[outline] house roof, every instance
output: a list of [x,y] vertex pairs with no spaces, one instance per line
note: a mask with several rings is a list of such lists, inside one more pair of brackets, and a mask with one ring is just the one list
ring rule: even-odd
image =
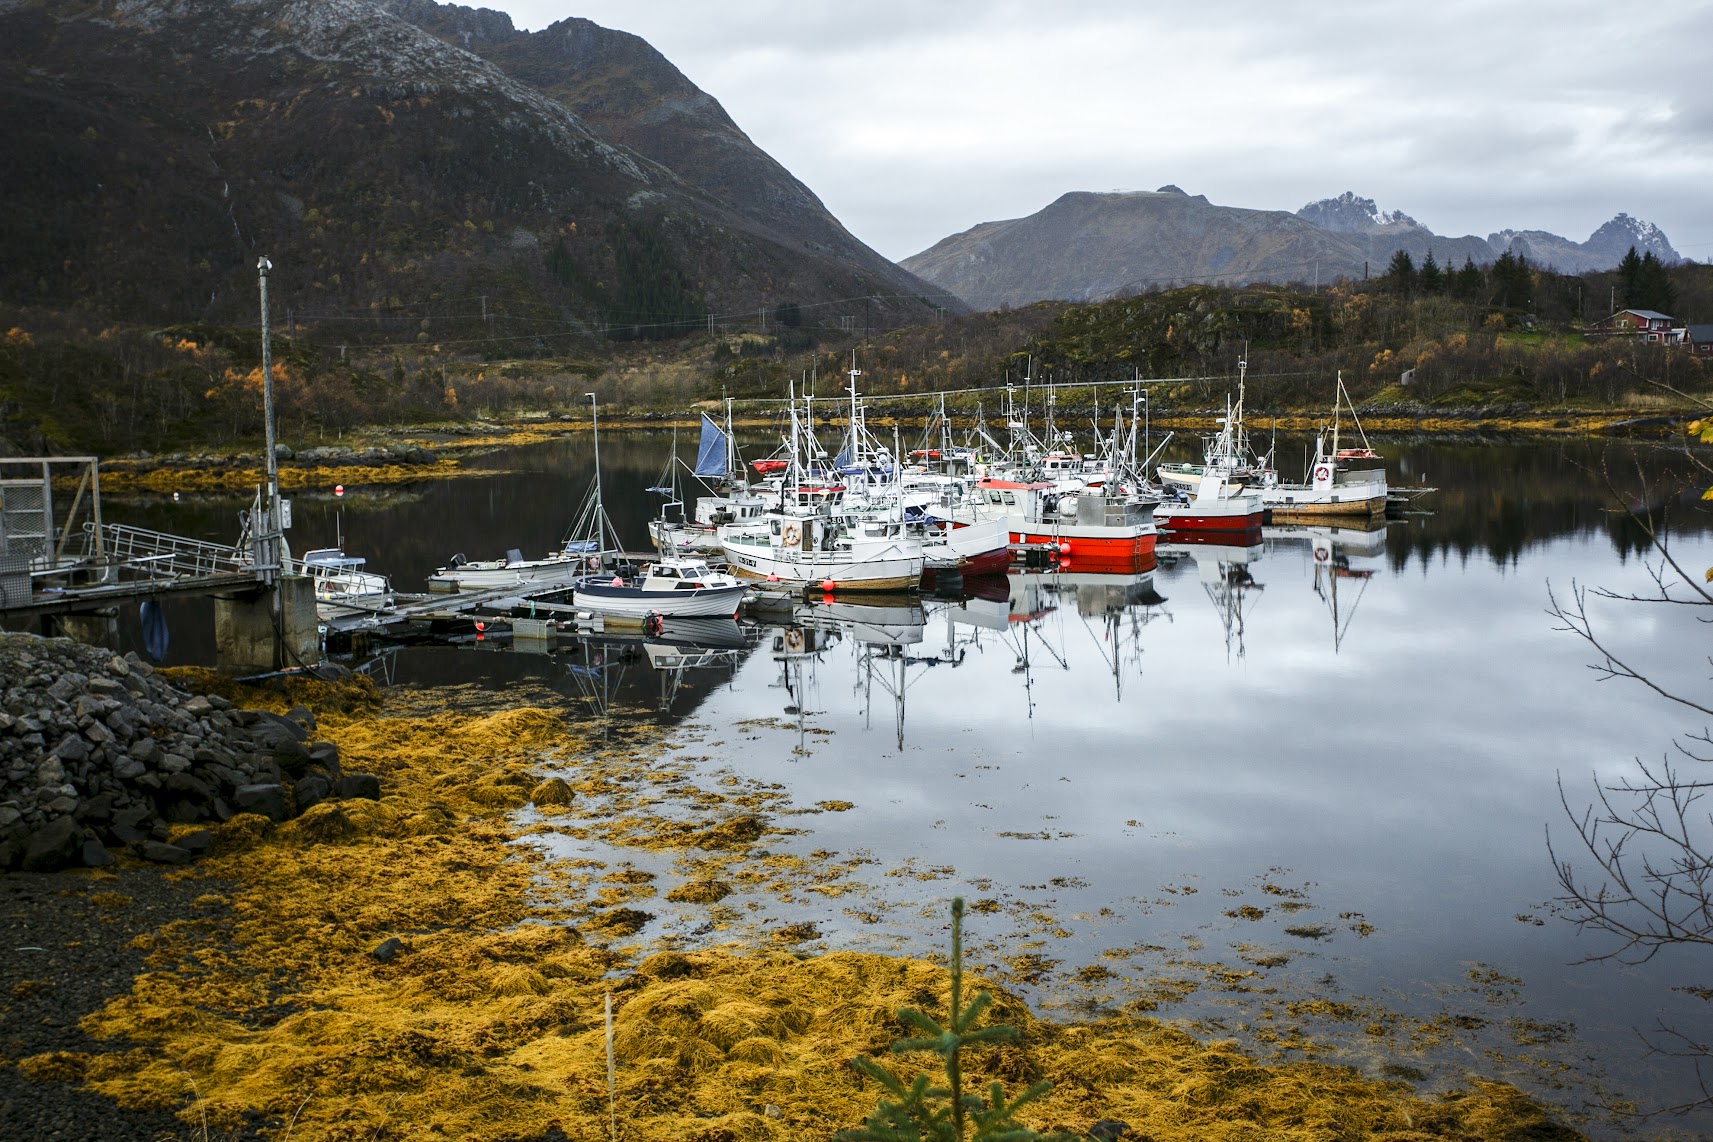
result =
[[1713,324],[1690,324],[1685,327],[1687,338],[1697,344],[1713,344]]
[[1632,314],[1650,320],[1664,320],[1669,322],[1671,318],[1667,315],[1656,311],[1639,309],[1625,309],[1611,315],[1615,317],[1624,313]]

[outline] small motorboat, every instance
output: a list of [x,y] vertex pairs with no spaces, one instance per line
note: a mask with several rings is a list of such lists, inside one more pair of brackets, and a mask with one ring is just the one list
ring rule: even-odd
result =
[[572,606],[611,617],[628,617],[640,620],[655,615],[666,617],[735,617],[749,587],[730,574],[713,570],[704,559],[670,555],[644,567],[640,575],[598,574],[581,576],[574,583]]

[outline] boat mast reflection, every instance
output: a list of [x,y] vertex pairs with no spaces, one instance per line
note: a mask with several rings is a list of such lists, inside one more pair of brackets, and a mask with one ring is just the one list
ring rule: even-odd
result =
[[1264,590],[1265,584],[1254,579],[1251,566],[1260,560],[1266,549],[1257,534],[1253,543],[1220,542],[1227,537],[1209,532],[1205,537],[1175,536],[1172,543],[1159,545],[1156,552],[1162,562],[1175,563],[1187,558],[1195,561],[1198,578],[1222,622],[1227,662],[1246,657],[1245,599],[1250,593]]
[[[1267,548],[1276,549],[1308,547],[1313,566],[1312,589],[1326,606],[1332,622],[1334,653],[1338,652],[1376,569],[1353,566],[1352,557],[1379,558],[1386,554],[1387,523],[1383,519],[1370,527],[1328,525],[1278,525],[1263,529]],[[1342,581],[1357,583],[1356,597],[1342,611],[1338,592]]]

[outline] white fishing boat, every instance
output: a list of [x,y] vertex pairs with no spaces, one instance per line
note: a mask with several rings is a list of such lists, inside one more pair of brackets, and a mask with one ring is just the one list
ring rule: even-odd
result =
[[502,558],[470,561],[461,553],[454,555],[445,566],[438,569],[427,578],[430,591],[477,591],[495,587],[554,584],[570,584],[575,578],[600,568],[598,545],[581,541],[571,541],[559,550],[537,559],[526,559],[520,549],[512,549]]
[[670,555],[644,567],[641,574],[633,576],[594,574],[577,578],[573,592],[572,606],[611,617],[646,618],[652,615],[664,618],[735,617],[749,588],[730,574],[714,571],[704,559]]
[[1277,482],[1277,474],[1268,460],[1258,460],[1252,456],[1246,427],[1244,422],[1246,361],[1240,360],[1238,394],[1235,405],[1227,398],[1226,415],[1219,420],[1220,432],[1207,440],[1202,463],[1181,463],[1161,465],[1155,470],[1163,487],[1168,490],[1174,487],[1199,491],[1206,476],[1220,476],[1234,493],[1249,488],[1263,488]]
[[[1385,513],[1389,492],[1386,470],[1380,456],[1370,447],[1339,375],[1337,382],[1330,436],[1324,426],[1316,435],[1315,451],[1307,478],[1303,483],[1274,482],[1260,487],[1264,504],[1273,518],[1279,520],[1377,516]],[[1346,406],[1362,440],[1362,447],[1340,448],[1340,403]]]
[[785,511],[771,514],[759,523],[722,528],[722,542],[729,568],[736,575],[798,589],[817,588],[832,591],[908,591],[918,589],[924,569],[923,540],[907,535],[901,521],[861,520],[848,525],[829,514]]
[[744,467],[732,441],[730,400],[724,429],[703,413],[697,458],[690,474],[724,490],[718,493],[697,498],[691,515],[686,519],[685,504],[677,494],[676,455],[669,487],[652,489],[670,495],[657,518],[649,523],[650,540],[658,551],[722,556],[723,552],[718,530],[727,524],[757,521],[770,505],[768,500],[750,489]]
[[[911,591],[919,588],[924,568],[922,537],[908,533],[902,518],[902,500],[896,496],[887,501],[891,514],[852,516],[836,514],[832,498],[803,494],[805,481],[813,481],[805,455],[804,430],[798,416],[794,384],[790,394],[790,458],[782,489],[783,507],[754,522],[726,524],[719,532],[728,565],[734,574],[796,589],[817,588],[830,591]],[[849,467],[887,468],[896,484],[897,465],[861,456],[861,412],[856,393],[856,380],[861,371],[850,369],[853,441],[834,466],[842,472]],[[809,444],[807,451],[812,458],[819,449]],[[872,485],[867,494],[874,504]]]

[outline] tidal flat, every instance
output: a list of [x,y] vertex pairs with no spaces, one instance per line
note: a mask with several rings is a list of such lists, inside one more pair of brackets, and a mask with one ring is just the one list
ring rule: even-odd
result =
[[[551,694],[503,694],[470,686],[379,691],[365,680],[251,690],[196,669],[168,672],[181,684],[276,713],[304,703],[347,760],[382,778],[381,800],[326,801],[282,825],[243,813],[220,826],[211,856],[170,872],[128,866],[63,875],[62,893],[109,917],[139,963],[82,1022],[86,1049],[41,1051],[7,1060],[26,1088],[69,1084],[111,1100],[120,1117],[177,1115],[181,1136],[600,1138],[609,1134],[603,1004],[612,995],[619,1137],[687,1140],[819,1138],[863,1120],[878,1094],[847,1062],[880,1054],[905,1031],[896,1009],[943,1010],[948,986],[944,955],[818,950],[814,924],[758,924],[729,901],[754,894],[845,900],[865,874],[932,881],[933,868],[878,869],[818,847],[796,856],[781,842],[813,839],[815,821],[848,805],[795,805],[792,791],[688,760],[656,726],[569,718]],[[1427,1090],[1414,1060],[1419,1039],[1448,1031],[1372,1009],[1353,1014],[1305,1000],[1277,1011],[1274,1057],[1154,1018],[1146,1002],[1037,1014],[1008,981],[1029,979],[1029,952],[1019,949],[995,978],[993,1019],[1021,1027],[1022,1041],[973,1052],[968,1068],[976,1081],[1055,1083],[1025,1118],[1034,1127],[1078,1130],[1112,1118],[1151,1138],[1580,1138],[1560,1114],[1471,1066],[1464,1081]],[[1364,1069],[1316,1060],[1314,1021],[1360,1019],[1387,1061]],[[1013,905],[996,896],[975,902],[970,927],[983,956],[1008,960],[998,922]],[[138,877],[162,877],[178,907],[131,917]],[[668,905],[702,917],[693,929],[652,941],[635,938]],[[1212,983],[1263,996],[1264,955]],[[1197,978],[1131,978],[1144,991],[1210,986],[1206,964]],[[1080,980],[1097,987],[1134,971],[1121,954]],[[1259,894],[1284,911],[1304,901],[1295,887],[1267,883]],[[555,855],[562,846],[599,845],[602,859]]]

